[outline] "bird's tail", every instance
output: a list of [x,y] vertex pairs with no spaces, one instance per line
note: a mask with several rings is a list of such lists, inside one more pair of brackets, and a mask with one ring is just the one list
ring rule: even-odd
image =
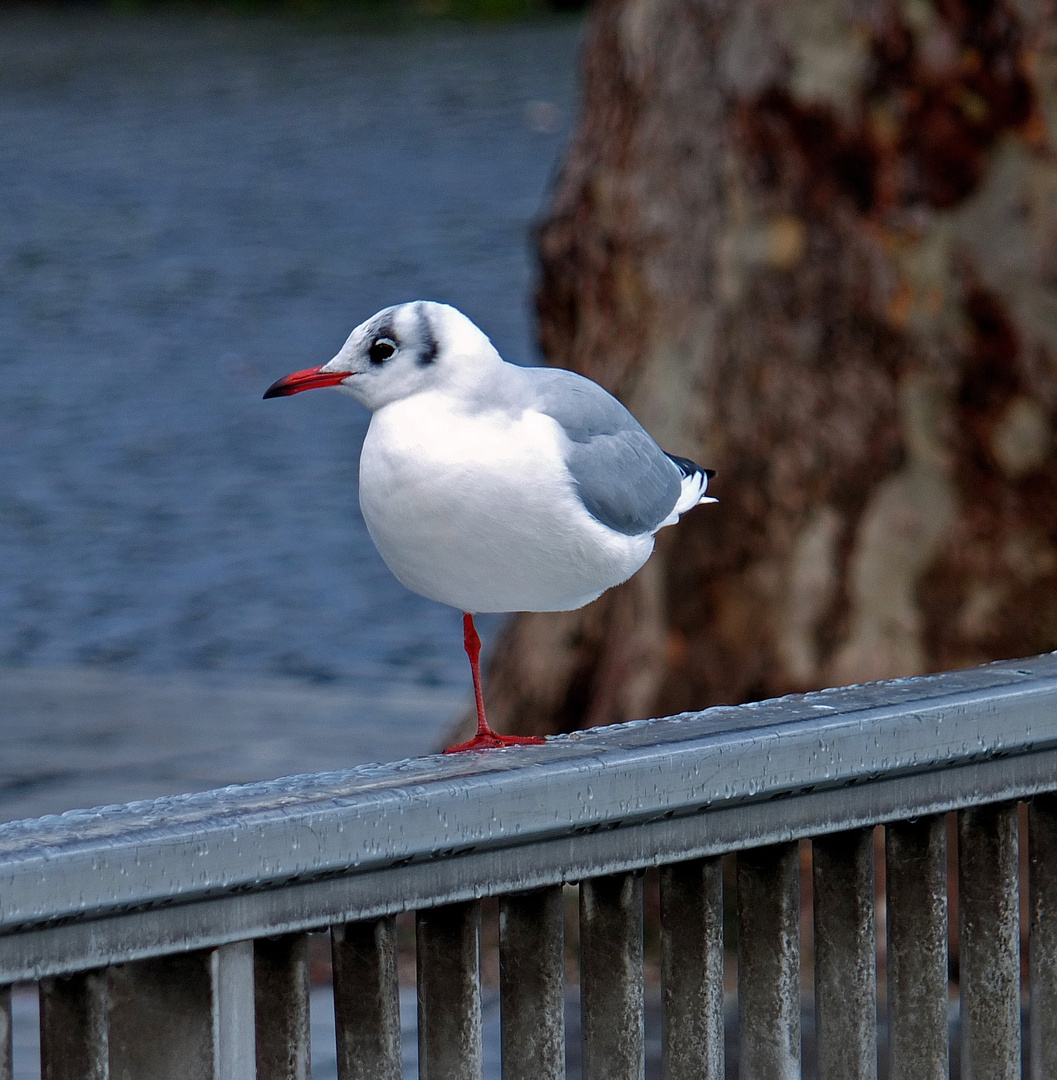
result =
[[681,515],[696,505],[719,501],[705,494],[709,482],[715,475],[714,470],[703,468],[688,459],[668,454],[667,457],[674,463],[681,473],[681,493],[672,511],[660,527],[675,523]]

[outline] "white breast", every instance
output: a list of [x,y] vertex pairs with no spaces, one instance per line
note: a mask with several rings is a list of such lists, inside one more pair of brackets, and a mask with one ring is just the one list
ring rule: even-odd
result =
[[465,611],[566,610],[579,607],[631,576],[646,560],[654,547],[652,537],[627,537],[601,524],[586,511],[574,490],[561,453],[563,435],[555,420],[529,410],[516,417],[502,410],[468,413],[440,393],[423,393],[388,405],[374,413],[362,450],[360,466],[360,506],[371,537],[392,572],[408,589]]

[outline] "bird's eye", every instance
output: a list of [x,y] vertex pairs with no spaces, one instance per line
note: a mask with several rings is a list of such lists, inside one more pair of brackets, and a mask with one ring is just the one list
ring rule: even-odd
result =
[[377,339],[370,347],[368,351],[370,361],[374,364],[381,364],[393,356],[397,348],[396,342],[388,338],[383,337]]

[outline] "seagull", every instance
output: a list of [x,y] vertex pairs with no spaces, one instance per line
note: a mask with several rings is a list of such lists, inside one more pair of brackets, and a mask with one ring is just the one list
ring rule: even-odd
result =
[[713,471],[664,452],[621,403],[595,382],[565,369],[517,366],[504,361],[483,332],[454,306],[419,300],[383,309],[354,329],[337,355],[325,365],[288,374],[266,389],[265,399],[336,386],[372,412],[359,461],[359,501],[368,532],[387,566],[406,588],[463,612],[464,645],[471,667],[478,723],[477,736],[445,753],[544,742],[540,738],[500,735],[489,726],[484,707],[474,613],[572,610],[586,605],[642,568],[653,551],[656,533],[698,504],[716,502],[705,493]]

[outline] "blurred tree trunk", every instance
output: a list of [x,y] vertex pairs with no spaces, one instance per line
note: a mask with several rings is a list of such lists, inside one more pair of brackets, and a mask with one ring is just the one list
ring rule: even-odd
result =
[[537,305],[547,361],[586,373],[622,398],[666,449],[717,468],[718,506],[699,509],[660,535],[654,559],[632,581],[579,612],[516,616],[499,639],[488,677],[489,711],[501,731],[550,732],[818,687],[954,667],[1057,648],[1057,122],[1057,23],[1049,3],[930,0],[597,0],[584,49],[584,111],[539,237],[542,276]]

